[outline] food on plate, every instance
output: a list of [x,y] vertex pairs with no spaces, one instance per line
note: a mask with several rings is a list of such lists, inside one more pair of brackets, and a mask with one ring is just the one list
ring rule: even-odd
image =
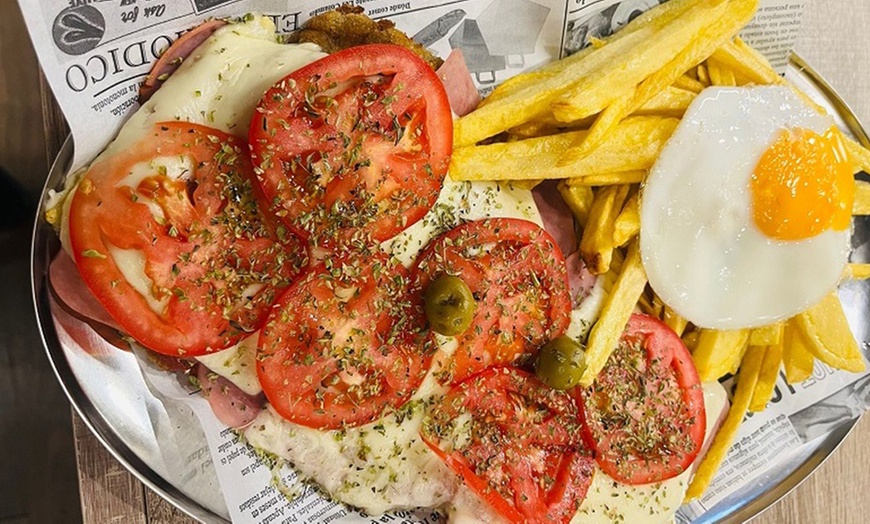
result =
[[275,304],[259,337],[257,353],[257,369],[259,380],[273,409],[287,420],[318,429],[336,429],[356,426],[379,419],[387,412],[401,407],[419,387],[428,370],[436,344],[426,329],[421,293],[411,288],[407,271],[398,261],[380,253],[339,253],[324,260],[301,276]]
[[631,317],[618,345],[590,388],[578,388],[584,435],[595,453],[595,457],[602,470],[615,479],[628,484],[646,484],[671,478],[688,470],[702,448],[706,426],[703,391],[689,352],[680,338],[662,322],[653,317],[635,314]]
[[194,124],[171,122],[161,124],[122,152],[93,163],[80,181],[70,203],[68,221],[70,248],[82,278],[99,301],[125,332],[147,347],[166,355],[195,356],[226,348],[261,326],[275,297],[293,281],[306,261],[305,247],[293,236],[281,236],[273,218],[261,212],[246,143],[219,131]]
[[710,88],[697,97],[644,182],[640,211],[641,217],[640,241],[644,265],[652,287],[663,301],[695,325],[718,329],[741,329],[771,324],[794,316],[820,300],[840,281],[849,253],[853,187],[852,167],[832,118],[821,115],[801,102],[786,86]]
[[331,54],[349,48],[369,44],[391,44],[408,49],[425,61],[433,69],[439,69],[443,64],[443,60],[396,28],[392,21],[383,19],[376,21],[365,15],[363,7],[349,4],[342,4],[336,8],[310,18],[301,29],[292,33],[288,39],[290,43],[314,43],[325,53]]
[[[856,166],[870,165],[870,155],[848,139],[735,35],[756,10],[757,0],[671,0],[638,17],[616,33],[575,55],[509,79],[465,117],[478,98],[458,52],[436,73],[437,60],[392,27],[348,7],[313,18],[289,45],[274,43],[274,29],[263,16],[200,29],[173,52],[187,57],[87,170],[55,216],[81,276],[123,331],[151,350],[182,358],[177,365],[199,382],[219,420],[236,429],[252,445],[286,461],[333,498],[376,515],[396,508],[438,508],[455,521],[562,522],[668,522],[684,499],[701,496],[731,445],[747,410],[762,410],[771,398],[781,364],[790,382],[808,378],[815,359],[855,372],[865,365],[834,289],[846,270],[851,215],[868,208],[865,189],[850,177]],[[746,280],[762,267],[803,281],[783,295],[783,280],[770,279],[769,300],[746,298],[754,289],[710,284],[709,275]],[[727,396],[717,380],[737,372],[737,393],[725,420]],[[715,223],[724,233],[687,234]]]
[[375,44],[345,49],[291,73],[262,95],[250,125],[251,156],[260,185],[275,213],[293,232],[319,246],[365,241],[369,238],[385,241],[421,219],[437,199],[448,164],[452,145],[452,120],[447,96],[435,71],[410,51],[391,45]]

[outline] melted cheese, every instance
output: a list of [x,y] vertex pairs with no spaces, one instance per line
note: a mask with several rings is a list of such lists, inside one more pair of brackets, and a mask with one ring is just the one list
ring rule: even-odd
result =
[[245,393],[252,396],[259,394],[262,390],[257,376],[256,365],[256,354],[259,331],[256,331],[232,347],[210,354],[197,357],[195,358],[211,371],[228,380],[237,386]]
[[[615,481],[597,467],[586,498],[571,524],[609,524],[614,522],[656,524],[665,524],[673,521],[674,514],[682,504],[693,471],[689,470],[674,478],[664,482],[634,486],[626,485]],[[710,439],[715,426],[714,422],[725,408],[727,400],[727,395],[723,387],[717,382],[703,384],[707,423],[705,441]]]

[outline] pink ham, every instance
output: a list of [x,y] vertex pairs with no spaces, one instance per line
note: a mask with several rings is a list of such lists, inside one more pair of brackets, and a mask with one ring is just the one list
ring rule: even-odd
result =
[[436,72],[444,85],[452,111],[458,116],[463,116],[474,110],[479,104],[481,99],[460,49],[454,49]]
[[248,395],[230,381],[212,372],[201,363],[197,368],[197,377],[200,383],[202,390],[218,420],[230,427],[236,429],[243,428],[252,422],[261,411],[264,401],[261,395],[255,397]]
[[589,272],[584,262],[580,256],[579,251],[575,251],[566,258],[566,267],[568,274],[573,307],[579,306],[591,293],[597,281],[597,277]]
[[533,191],[534,200],[542,219],[545,230],[552,235],[564,255],[570,254],[578,249],[578,241],[574,226],[573,217],[570,210],[562,198],[558,190],[556,181],[545,181],[538,185]]
[[148,100],[160,86],[181,64],[192,52],[218,29],[228,23],[222,20],[211,20],[203,23],[185,33],[180,37],[165,51],[154,65],[151,71],[139,90],[139,103],[142,104]]

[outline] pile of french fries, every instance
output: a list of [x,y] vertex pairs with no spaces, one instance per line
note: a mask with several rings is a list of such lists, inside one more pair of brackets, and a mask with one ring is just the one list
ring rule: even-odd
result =
[[[737,386],[731,409],[696,473],[687,493],[687,501],[702,496],[725,456],[747,411],[762,411],[771,398],[781,365],[790,384],[810,378],[816,359],[842,370],[863,371],[865,362],[848,325],[837,292],[790,320],[756,329],[721,331],[695,328],[665,304],[649,289],[639,253],[639,187],[694,97],[708,86],[789,85],[762,56],[735,36],[754,16],[759,0],[672,0],[645,13],[610,38],[592,41],[590,47],[567,58],[513,78],[496,88],[477,110],[455,122],[455,149],[449,174],[455,179],[510,181],[530,188],[543,179],[560,179],[560,192],[582,230],[579,251],[591,272],[604,276],[607,299],[587,341],[587,369],[580,383],[588,387],[603,367],[636,307],[660,318],[682,337],[692,352],[702,382],[737,373]],[[856,170],[870,172],[870,152],[851,140],[846,142]],[[870,184],[857,181],[854,214],[870,214]],[[849,278],[870,278],[869,265],[851,265]],[[802,93],[798,94],[815,108],[825,111]]]

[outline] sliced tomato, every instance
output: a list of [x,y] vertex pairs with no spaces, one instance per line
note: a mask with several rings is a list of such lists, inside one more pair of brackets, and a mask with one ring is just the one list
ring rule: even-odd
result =
[[425,290],[432,281],[445,274],[459,276],[470,288],[477,303],[471,326],[457,338],[458,345],[446,375],[455,383],[492,365],[511,363],[532,357],[542,345],[564,333],[570,322],[571,301],[564,257],[550,235],[534,223],[518,219],[494,218],[463,224],[431,242],[418,258],[412,271],[412,280],[418,289]]
[[703,389],[689,351],[678,336],[662,322],[652,317],[636,314],[631,318],[618,346],[591,387],[579,390],[585,437],[596,452],[596,459],[602,470],[615,479],[628,484],[643,484],[670,479],[686,471],[691,465],[702,447],[706,426]]
[[421,295],[409,293],[407,272],[402,265],[382,254],[353,255],[345,254],[327,259],[300,278],[280,299],[261,332],[258,347],[258,376],[266,396],[276,411],[287,420],[317,429],[332,429],[363,424],[379,418],[386,410],[401,407],[415,391],[428,371],[436,345],[426,330]]
[[517,523],[566,523],[575,515],[586,495],[594,470],[594,461],[583,441],[575,402],[568,393],[549,388],[528,373],[510,367],[494,367],[468,379],[457,386],[431,408],[422,426],[421,435],[430,448],[464,479],[466,484],[509,521]]
[[387,240],[423,217],[437,199],[452,151],[452,115],[443,85],[433,70],[415,54],[397,45],[374,44],[350,48],[326,57],[288,75],[268,91],[260,101],[251,124],[249,140],[260,184],[278,213],[292,230],[319,245],[339,244],[362,239]]
[[[193,124],[176,122],[159,124],[141,141],[91,166],[78,186],[71,204],[69,220],[70,238],[75,261],[85,283],[122,329],[145,346],[163,354],[188,357],[226,348],[261,326],[275,297],[298,275],[306,261],[306,250],[299,239],[261,213],[246,143],[220,131]],[[169,173],[168,165],[187,166],[183,171]]]

